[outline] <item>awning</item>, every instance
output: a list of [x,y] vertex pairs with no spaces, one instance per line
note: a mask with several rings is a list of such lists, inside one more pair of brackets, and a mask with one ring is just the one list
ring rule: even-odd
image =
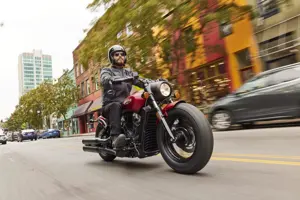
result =
[[102,109],[103,97],[102,96],[93,101],[93,104],[89,107],[88,112],[88,113],[93,112],[100,109],[101,107]]
[[78,107],[77,108],[74,113],[72,117],[73,118],[75,118],[86,114],[93,101],[90,101],[86,103],[81,105]]

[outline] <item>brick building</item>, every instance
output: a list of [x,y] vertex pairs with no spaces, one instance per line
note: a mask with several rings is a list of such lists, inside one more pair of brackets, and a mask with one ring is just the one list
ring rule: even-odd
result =
[[99,81],[100,75],[100,71],[98,66],[91,63],[87,70],[84,69],[83,65],[78,63],[78,58],[77,53],[82,43],[73,51],[73,58],[76,84],[79,91],[79,99],[78,106],[74,113],[75,114],[71,117],[78,118],[79,124],[79,130],[80,134],[84,133],[93,132],[95,131],[95,123],[93,127],[89,125],[89,120],[93,118],[94,119],[100,115],[100,109],[102,106],[102,102],[100,86]]

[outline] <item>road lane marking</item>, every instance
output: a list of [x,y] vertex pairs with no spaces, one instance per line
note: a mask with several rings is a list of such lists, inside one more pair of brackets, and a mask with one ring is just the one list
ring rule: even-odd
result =
[[234,157],[243,157],[260,158],[268,158],[275,159],[273,158],[277,159],[275,158],[281,159],[285,159],[300,160],[300,156],[291,156],[275,155],[271,155],[255,154],[236,154],[220,153],[214,153],[213,156],[217,156]]
[[222,157],[217,157],[213,156],[212,158],[211,156],[211,160],[224,161],[232,161],[237,162],[254,163],[268,164],[281,165],[285,165],[296,166],[300,166],[300,162],[294,162],[284,161],[268,160],[249,159],[243,158],[238,158]]
[[[300,162],[283,161],[277,160],[264,160],[259,159],[239,158],[234,158],[237,157],[241,157],[260,158],[276,158],[287,159],[300,160],[300,156],[287,156],[271,155],[251,154],[237,154],[219,153],[214,153],[212,157],[211,156],[211,160],[222,161],[232,161],[236,162],[255,163],[267,164],[280,165],[299,166],[300,166]],[[67,145],[63,147],[67,149],[75,149],[82,150],[82,147],[79,147],[79,148],[72,145]],[[161,156],[161,154],[160,153],[155,156]],[[220,157],[222,156],[227,156],[225,157]]]

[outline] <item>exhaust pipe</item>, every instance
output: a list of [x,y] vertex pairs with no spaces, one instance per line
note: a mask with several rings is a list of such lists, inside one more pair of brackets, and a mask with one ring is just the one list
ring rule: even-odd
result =
[[116,152],[114,150],[100,147],[84,146],[83,147],[83,151],[88,152],[98,153],[102,152],[114,155],[116,155]]
[[86,145],[91,145],[104,144],[108,143],[108,142],[110,138],[104,139],[96,138],[92,138],[94,139],[84,139],[83,138],[82,143]]

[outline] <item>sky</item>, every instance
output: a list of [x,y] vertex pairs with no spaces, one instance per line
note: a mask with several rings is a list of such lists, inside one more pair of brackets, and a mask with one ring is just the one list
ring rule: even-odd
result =
[[95,13],[85,8],[93,0],[16,0],[12,1],[4,0],[0,0],[0,23],[3,22],[4,26],[0,28],[0,115],[0,119],[4,119],[9,116],[14,110],[19,101],[18,74],[18,55],[24,52],[31,52],[35,49],[41,49],[44,54],[48,54],[52,56],[53,74],[53,78],[59,78],[65,68],[73,69],[73,60],[72,53],[79,43],[85,36],[83,29],[90,28],[91,21],[100,17],[104,12],[103,8],[98,9]]

